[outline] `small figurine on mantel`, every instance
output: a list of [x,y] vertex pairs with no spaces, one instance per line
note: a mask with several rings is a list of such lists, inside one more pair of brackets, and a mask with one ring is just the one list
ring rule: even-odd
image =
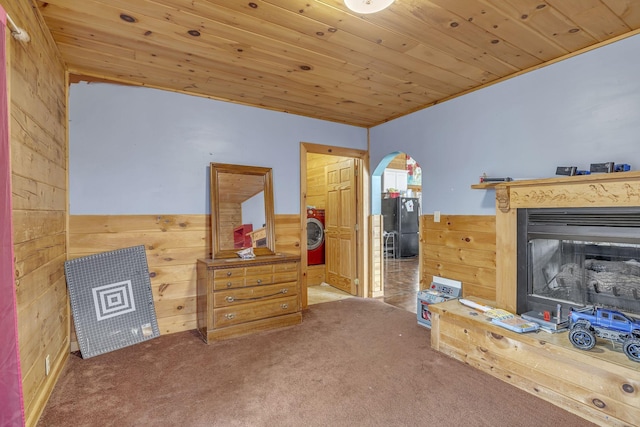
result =
[[482,173],[484,174],[480,177],[480,183],[501,182],[508,182],[513,181],[513,178],[509,177],[488,177],[486,173]]

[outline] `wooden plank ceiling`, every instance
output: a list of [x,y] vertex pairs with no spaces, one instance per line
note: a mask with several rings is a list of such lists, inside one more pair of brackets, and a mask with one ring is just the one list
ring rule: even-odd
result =
[[52,0],[36,2],[71,73],[94,78],[165,89],[364,127],[373,126],[567,56],[605,41],[636,33],[640,25],[640,0],[397,0],[386,10],[370,15],[358,15],[348,10],[340,0]]

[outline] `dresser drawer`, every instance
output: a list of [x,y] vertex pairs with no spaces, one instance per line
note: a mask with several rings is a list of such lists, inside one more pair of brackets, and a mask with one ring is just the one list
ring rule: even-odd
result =
[[213,310],[213,321],[216,328],[230,326],[261,319],[298,312],[298,297],[295,295],[281,298],[255,302],[222,308],[217,308]]
[[264,274],[252,275],[247,275],[245,279],[245,286],[257,286],[266,285],[274,283],[273,276],[270,272],[269,274],[263,273]]
[[213,289],[217,291],[218,290],[231,289],[236,288],[240,288],[245,286],[245,277],[233,277],[231,278],[226,278],[214,279]]
[[284,272],[297,272],[298,268],[298,263],[282,263],[280,264],[275,264],[274,267],[274,271],[275,273]]
[[273,283],[273,265],[266,265],[264,266],[256,266],[241,268],[230,268],[215,270],[213,274],[214,280],[214,290],[230,289],[248,286],[255,286],[269,284]]
[[244,278],[245,274],[245,268],[227,268],[221,269],[213,270],[213,275],[214,279],[229,279]]
[[290,271],[292,272],[287,272],[275,273],[273,277],[273,283],[280,283],[293,281],[297,281],[298,279],[298,272],[296,271]]
[[252,287],[216,292],[214,294],[214,308],[250,303],[251,302],[284,297],[297,294],[297,283],[291,282],[272,285]]
[[271,275],[273,271],[273,265],[264,265],[262,266],[258,266],[246,267],[244,272],[245,276],[264,276]]

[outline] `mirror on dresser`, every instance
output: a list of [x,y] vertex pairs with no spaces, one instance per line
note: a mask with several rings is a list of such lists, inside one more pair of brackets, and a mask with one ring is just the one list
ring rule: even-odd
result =
[[211,224],[212,259],[237,258],[237,252],[243,249],[252,247],[256,256],[275,254],[275,234],[272,172],[272,168],[216,163],[211,163],[210,167]]

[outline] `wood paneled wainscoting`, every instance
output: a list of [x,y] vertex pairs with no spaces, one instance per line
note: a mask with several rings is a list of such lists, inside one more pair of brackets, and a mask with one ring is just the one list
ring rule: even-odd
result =
[[[210,215],[160,215],[81,215],[70,216],[69,225],[69,259],[122,248],[139,245],[145,245],[150,273],[154,302],[160,333],[167,334],[187,330],[196,329],[197,259],[208,258],[211,246],[210,239]],[[298,215],[276,215],[276,251],[300,255],[300,220]],[[71,350],[78,350],[75,333],[71,333]]]
[[442,215],[439,222],[434,222],[434,215],[423,215],[420,219],[421,237],[420,235],[421,277],[420,289],[428,289],[434,276],[438,276],[461,281],[463,285],[463,295],[479,297],[488,300],[496,300],[496,246],[495,217],[482,215]]

